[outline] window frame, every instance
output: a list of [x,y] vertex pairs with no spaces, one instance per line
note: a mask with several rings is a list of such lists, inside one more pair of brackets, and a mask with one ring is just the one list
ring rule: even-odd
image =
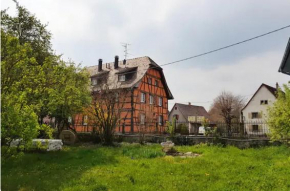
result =
[[154,104],[154,96],[150,94],[149,95],[149,104],[152,105]]
[[155,86],[158,87],[159,85],[158,86],[159,81],[155,79]]
[[140,125],[145,125],[145,121],[146,117],[144,113],[141,113],[140,116]]
[[162,97],[158,97],[158,106],[162,107],[163,105],[163,98]]
[[173,116],[176,120],[177,122],[179,119],[179,115],[178,114],[174,114]]
[[[259,132],[259,125],[252,125],[252,132]],[[254,129],[254,127],[255,127],[255,128]]]
[[251,119],[258,119],[259,117],[259,113],[257,112],[252,112],[251,115]]
[[260,105],[268,105],[268,100],[260,100]]
[[98,81],[97,78],[91,78],[91,85],[94,86],[98,85]]
[[158,125],[162,126],[163,124],[163,115],[159,115],[158,118]]
[[126,75],[125,74],[122,74],[118,75],[118,81],[121,82],[125,82],[126,80]]
[[150,77],[147,78],[148,84],[152,85],[152,78]]
[[88,117],[89,116],[85,115],[83,117],[83,126],[87,126],[88,124]]
[[[146,103],[146,93],[142,92],[141,93],[140,102],[142,103]],[[144,95],[144,96],[143,97],[143,95]],[[144,98],[144,99],[143,100],[143,98]]]

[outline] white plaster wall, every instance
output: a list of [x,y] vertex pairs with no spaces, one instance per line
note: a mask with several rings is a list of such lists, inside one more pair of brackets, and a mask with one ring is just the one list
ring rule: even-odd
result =
[[178,107],[177,105],[177,110],[175,110],[175,105],[172,109],[172,111],[169,115],[169,121],[172,121],[173,116],[175,115],[179,115],[178,123],[179,122],[186,122],[187,121],[183,116]]
[[[244,120],[247,122],[248,120],[249,122],[265,120],[267,117],[267,108],[272,105],[275,102],[276,98],[266,87],[262,86],[261,88],[253,98],[247,106],[243,111]],[[254,119],[250,119],[248,114],[254,112],[262,112],[262,118]],[[261,105],[260,102],[262,100],[268,100],[268,104],[266,105]],[[251,114],[250,115],[251,117]]]

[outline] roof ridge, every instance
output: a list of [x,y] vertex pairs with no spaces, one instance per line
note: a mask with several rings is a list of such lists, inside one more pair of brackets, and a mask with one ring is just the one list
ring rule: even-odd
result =
[[[126,61],[139,59],[142,58],[146,58],[150,59],[150,57],[146,56],[141,56],[143,57],[138,57],[134,58],[126,59]],[[111,64],[112,63],[113,65],[114,61],[111,62],[106,62],[102,63],[102,65]],[[99,65],[97,63],[96,65],[90,66],[88,67],[94,67]],[[123,62],[123,60],[119,60],[118,62],[121,63],[119,62]]]
[[192,105],[180,103],[176,103],[174,104],[178,104],[186,106],[190,106],[199,107],[204,107],[202,106],[196,105]]
[[278,88],[271,86],[264,83],[261,84],[271,88],[276,89]]
[[277,88],[275,88],[264,83],[262,83],[250,99],[244,107],[243,107],[241,111],[243,111],[248,105],[255,96],[259,90],[260,90],[262,86],[265,86],[266,89],[276,97],[276,93],[275,93],[277,90]]

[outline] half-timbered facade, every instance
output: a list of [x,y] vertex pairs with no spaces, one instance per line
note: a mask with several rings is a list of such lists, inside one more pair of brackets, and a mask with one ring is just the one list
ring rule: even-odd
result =
[[[98,92],[106,85],[110,90],[123,90],[120,95],[120,100],[123,100],[122,109],[120,116],[120,121],[116,128],[116,132],[125,133],[136,133],[140,132],[153,133],[160,133],[164,132],[166,123],[168,119],[168,100],[173,99],[173,96],[168,88],[162,68],[158,65],[149,57],[142,57],[120,61],[116,55],[115,62],[103,64],[101,59],[97,66],[88,67],[88,71],[90,72],[92,85],[91,87],[93,97],[98,96]],[[77,131],[90,131],[93,129],[87,116],[77,115],[74,121],[74,126]]]

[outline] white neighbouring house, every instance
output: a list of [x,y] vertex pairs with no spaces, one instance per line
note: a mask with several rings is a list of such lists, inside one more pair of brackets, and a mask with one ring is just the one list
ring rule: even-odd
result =
[[246,105],[242,110],[242,116],[245,123],[245,132],[249,135],[262,135],[266,134],[270,132],[268,127],[266,123],[267,115],[267,111],[268,107],[272,105],[276,100],[277,91],[278,85],[278,83],[276,83],[276,88],[270,86],[265,84],[262,84],[255,93]]

